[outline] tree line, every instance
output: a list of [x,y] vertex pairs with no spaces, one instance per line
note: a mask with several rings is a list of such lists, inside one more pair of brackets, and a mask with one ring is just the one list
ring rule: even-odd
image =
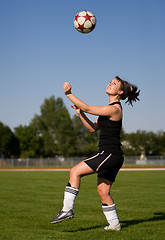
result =
[[[84,126],[76,113],[72,119],[69,113],[63,102],[62,98],[56,98],[53,96],[46,98],[40,108],[40,114],[34,116],[28,126],[17,126],[13,131],[7,126],[0,121],[0,158],[31,158],[50,157],[61,156],[65,157],[80,156],[87,156],[97,151],[98,150],[99,130],[95,133],[90,133]],[[123,128],[122,130],[121,135],[122,148],[126,156],[131,156],[135,155],[138,156],[142,154],[147,155],[165,155],[165,132],[161,131],[156,133],[143,131],[139,130],[135,133],[125,133]]]

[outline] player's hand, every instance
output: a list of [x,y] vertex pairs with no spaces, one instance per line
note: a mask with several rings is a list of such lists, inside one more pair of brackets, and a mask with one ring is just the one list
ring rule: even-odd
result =
[[72,88],[70,84],[71,83],[65,82],[64,82],[63,86],[65,94],[65,95],[70,94],[71,94],[71,88]]
[[76,112],[79,116],[81,112],[81,111],[76,105],[72,105],[74,106],[71,106]]

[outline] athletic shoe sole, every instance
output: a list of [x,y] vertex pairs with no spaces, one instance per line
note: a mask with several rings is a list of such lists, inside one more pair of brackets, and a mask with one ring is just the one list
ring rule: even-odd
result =
[[67,212],[64,212],[60,210],[56,217],[53,219],[51,221],[52,224],[59,223],[67,219],[70,219],[74,217],[74,213],[72,209]]
[[52,225],[53,224],[59,223],[65,220],[68,220],[74,218],[74,216],[70,216],[66,217],[66,218],[54,221],[51,221]]
[[108,230],[119,231],[121,230],[121,225],[119,224],[115,226],[110,225],[106,226],[103,230],[110,231]]

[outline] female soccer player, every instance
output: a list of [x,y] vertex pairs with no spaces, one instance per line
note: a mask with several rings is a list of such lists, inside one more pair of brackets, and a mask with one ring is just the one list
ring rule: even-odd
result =
[[[106,92],[109,97],[109,104],[104,106],[89,106],[74,95],[71,91],[71,85],[66,82],[63,85],[65,94],[74,105],[72,106],[80,117],[81,120],[90,132],[94,132],[100,129],[99,147],[99,151],[72,168],[70,172],[70,179],[65,189],[64,196],[63,207],[55,218],[51,220],[51,223],[59,223],[66,219],[74,218],[74,213],[73,208],[76,197],[79,192],[81,177],[91,174],[96,173],[98,178],[97,190],[102,202],[102,210],[108,222],[108,226],[105,227],[104,230],[114,230],[119,231],[121,228],[116,211],[116,206],[110,194],[111,186],[115,180],[116,176],[124,161],[123,153],[121,149],[120,136],[122,125],[122,107],[120,101],[127,99],[127,102],[132,105],[133,101],[139,100],[138,97],[140,92],[136,86],[129,83],[116,76],[106,87]],[[94,123],[89,120],[85,114],[87,113],[99,116],[97,121]]]

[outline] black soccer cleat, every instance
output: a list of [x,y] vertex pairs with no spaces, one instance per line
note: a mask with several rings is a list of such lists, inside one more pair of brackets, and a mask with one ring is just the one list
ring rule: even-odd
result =
[[74,213],[73,209],[71,209],[67,212],[65,212],[61,210],[59,210],[59,212],[56,217],[51,220],[51,222],[52,224],[59,223],[65,220],[66,219],[70,219],[74,217]]

